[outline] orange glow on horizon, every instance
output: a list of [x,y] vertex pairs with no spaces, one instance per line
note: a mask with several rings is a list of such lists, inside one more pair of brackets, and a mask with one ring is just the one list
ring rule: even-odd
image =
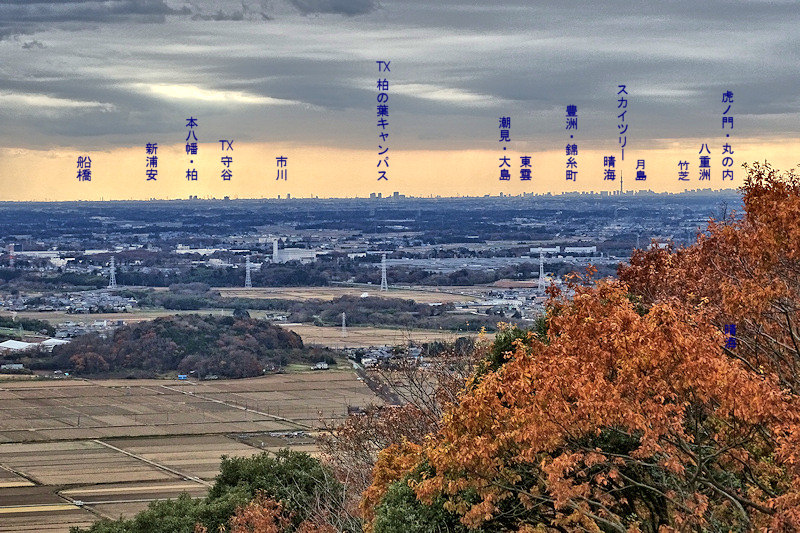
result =
[[[200,144],[194,165],[189,165],[183,145],[158,145],[158,181],[146,181],[144,145],[100,151],[73,149],[34,150],[5,148],[0,150],[4,164],[0,174],[1,200],[24,201],[177,199],[195,195],[201,198],[274,198],[290,194],[294,197],[366,197],[373,192],[388,195],[396,191],[411,196],[472,196],[531,193],[541,194],[571,191],[619,190],[619,181],[603,181],[603,155],[617,155],[617,172],[623,172],[625,190],[652,190],[658,192],[680,192],[686,189],[740,187],[745,173],[741,163],[768,160],[774,167],[784,170],[795,168],[798,162],[799,141],[732,140],[735,161],[733,182],[721,180],[721,139],[718,153],[714,153],[714,144],[706,140],[683,139],[661,143],[665,148],[628,152],[622,165],[615,150],[579,150],[577,182],[565,181],[565,152],[553,150],[538,152],[475,150],[427,150],[395,151],[390,161],[389,181],[377,182],[375,151],[264,143],[237,143],[233,152],[222,153],[219,143]],[[698,146],[707,141],[712,151],[712,180],[698,181]],[[92,157],[92,182],[79,182],[76,178],[76,160],[81,154]],[[522,154],[531,156],[533,180],[528,182],[519,180],[519,158]],[[505,154],[511,159],[511,181],[499,181],[499,158]],[[288,181],[277,181],[276,156],[288,157]],[[233,156],[232,181],[222,181],[221,155]],[[690,182],[680,182],[677,176],[679,159],[690,162]],[[646,160],[647,181],[634,181],[637,158]],[[199,181],[191,182],[186,179],[187,166],[198,169]]]

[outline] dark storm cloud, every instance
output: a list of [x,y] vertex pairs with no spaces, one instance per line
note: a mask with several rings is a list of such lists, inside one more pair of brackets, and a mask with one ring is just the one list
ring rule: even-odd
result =
[[37,48],[41,49],[45,47],[44,46],[43,43],[39,41],[34,39],[34,40],[24,42],[22,45],[23,50],[24,49],[32,49]]
[[78,22],[146,22],[158,21],[162,23],[167,15],[188,13],[187,9],[172,9],[162,0],[125,0],[41,1],[22,2],[3,0],[0,3],[0,20],[5,24]]
[[240,21],[244,20],[244,15],[243,11],[234,11],[230,13],[226,13],[221,11],[211,14],[196,13],[192,15],[192,20],[200,20],[223,21]]
[[172,9],[161,0],[72,0],[40,1],[0,0],[0,38],[18,34],[29,34],[49,28],[62,23],[102,23],[106,22],[151,23],[163,23],[167,15],[189,14],[187,9]]
[[336,14],[350,16],[361,15],[369,13],[375,10],[377,6],[376,2],[372,0],[288,0],[292,5],[303,14]]

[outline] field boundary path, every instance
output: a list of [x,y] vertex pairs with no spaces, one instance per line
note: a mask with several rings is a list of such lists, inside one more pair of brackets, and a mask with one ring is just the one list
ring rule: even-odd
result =
[[183,473],[170,467],[166,466],[133,453],[122,449],[97,439],[93,439],[92,441],[98,444],[148,464],[154,467],[180,477],[184,479],[198,483],[210,488],[212,484],[198,477]]
[[160,385],[161,387],[171,391],[176,392],[219,404],[232,408],[247,412],[251,412],[259,415],[268,417],[278,421],[293,425],[306,430],[313,430],[313,427],[296,421],[265,412],[256,410],[243,406],[217,399],[208,397],[201,394],[197,394],[192,391],[186,391],[165,385]]

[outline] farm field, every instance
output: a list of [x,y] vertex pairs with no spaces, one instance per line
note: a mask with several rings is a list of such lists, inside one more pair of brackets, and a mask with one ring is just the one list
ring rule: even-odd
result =
[[[136,309],[131,312],[76,314],[70,314],[64,311],[47,311],[43,312],[31,311],[18,312],[17,317],[22,318],[27,318],[47,321],[55,325],[59,323],[71,321],[77,323],[89,324],[98,321],[108,320],[112,321],[121,320],[126,323],[150,320],[161,317],[179,314],[198,314],[219,316],[232,314],[231,310],[212,308],[191,311],[169,310],[161,308],[145,308],[143,309]],[[5,313],[5,316],[10,316],[10,313]]]
[[[240,288],[221,287],[212,289],[219,292],[223,298],[249,298],[298,300],[299,301],[314,299],[329,300],[345,295],[360,296],[366,292],[371,296],[408,299],[421,303],[446,303],[472,301],[482,297],[456,293],[459,289],[467,291],[471,288],[443,288],[446,292],[430,290],[391,289],[385,293],[367,288],[353,287],[328,287]],[[190,311],[169,310],[161,308],[145,308],[121,313],[71,314],[61,311],[47,311],[43,312],[29,311],[17,312],[19,318],[30,318],[48,321],[54,324],[69,321],[80,323],[89,323],[99,320],[123,320],[127,323],[153,319],[164,316],[193,313],[219,315],[229,315],[233,312],[229,309],[210,308]],[[250,311],[252,316],[261,317],[258,311]],[[11,313],[2,313],[7,317]]]
[[413,290],[409,289],[395,289],[391,288],[386,292],[381,292],[378,287],[354,287],[334,286],[332,287],[279,287],[271,288],[265,287],[243,288],[214,288],[222,297],[255,298],[267,298],[297,300],[307,300],[311,299],[330,300],[343,296],[360,296],[365,293],[373,297],[409,299],[419,303],[446,303],[472,301],[475,297],[458,294],[453,291],[443,292],[438,290],[428,289]]
[[[419,343],[440,340],[452,341],[461,336],[477,336],[475,332],[459,332],[436,330],[366,327],[347,327],[347,336],[342,336],[341,327],[323,327],[307,324],[275,322],[275,325],[294,331],[300,335],[306,345],[315,345],[337,349],[348,347],[362,347],[405,344],[411,340]],[[82,315],[69,314],[62,312],[19,312],[18,317],[33,318],[49,321],[54,324],[67,321],[90,323],[96,320],[122,320],[127,323],[149,320],[164,316],[192,313],[204,315],[230,315],[233,311],[220,309],[205,309],[194,311],[151,310],[135,310],[130,313],[117,313]],[[254,318],[266,318],[270,312],[255,310],[250,310],[250,316]]]
[[67,532],[70,526],[86,525],[101,517],[115,518],[134,514],[156,499],[173,498],[185,491],[193,496],[203,496],[217,473],[221,455],[244,456],[285,447],[316,454],[312,436],[323,422],[345,417],[349,405],[362,406],[379,401],[351,370],[274,375],[249,379],[196,382],[159,380],[60,380],[0,382],[0,532],[17,531]]
[[[346,335],[342,335],[341,327],[322,327],[309,324],[285,324],[275,323],[284,328],[295,332],[301,336],[305,345],[318,345],[335,349],[364,347],[388,345],[407,345],[409,341],[421,343],[439,340],[446,341],[452,341],[461,336],[467,336],[478,337],[476,332],[458,332],[438,330],[375,328],[377,327],[346,327]],[[251,312],[251,316],[258,317],[258,312]],[[493,338],[494,333],[486,333],[489,338]]]

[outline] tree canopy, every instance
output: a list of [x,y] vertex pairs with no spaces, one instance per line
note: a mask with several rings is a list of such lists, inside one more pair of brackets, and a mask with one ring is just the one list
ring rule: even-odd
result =
[[157,373],[176,371],[187,373],[194,371],[200,376],[211,374],[235,378],[261,375],[264,368],[286,364],[288,355],[303,349],[302,339],[295,333],[273,325],[266,321],[242,317],[221,317],[193,315],[176,315],[123,326],[107,338],[94,334],[82,336],[65,345],[57,346],[47,364],[52,367],[67,369],[86,374],[124,370],[139,370]]
[[[784,531],[800,529],[800,443],[798,307],[800,300],[800,188],[793,172],[783,176],[766,165],[753,166],[743,189],[745,213],[710,223],[707,231],[690,247],[640,250],[620,270],[620,280],[584,283],[574,278],[565,295],[553,290],[546,317],[546,334],[519,336],[500,362],[491,353],[444,415],[439,429],[421,443],[395,443],[380,453],[362,504],[368,529],[387,532],[386,519],[399,505],[413,510],[414,517],[477,530],[556,531]],[[417,531],[437,530],[431,521]]]

